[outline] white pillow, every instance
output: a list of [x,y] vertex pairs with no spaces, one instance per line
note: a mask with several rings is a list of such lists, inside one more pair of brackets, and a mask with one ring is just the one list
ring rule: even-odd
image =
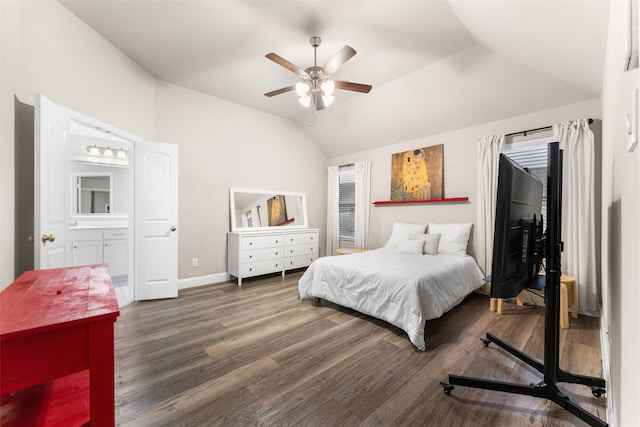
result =
[[439,242],[441,235],[438,233],[430,233],[428,234],[423,234],[418,236],[418,239],[424,240],[424,244],[423,253],[426,254],[433,255],[437,255]]
[[442,224],[430,223],[428,229],[430,233],[438,233],[441,235],[438,245],[438,254],[444,254],[457,255],[462,256],[466,255],[466,251],[472,225],[472,223],[460,223]]
[[426,229],[426,224],[415,224],[395,222],[393,225],[392,233],[389,239],[385,245],[385,247],[389,248],[393,248],[397,249],[399,243],[408,240],[415,240],[418,234],[424,234]]
[[426,241],[422,240],[407,240],[399,243],[398,245],[397,252],[402,254],[421,255],[423,254],[423,247]]

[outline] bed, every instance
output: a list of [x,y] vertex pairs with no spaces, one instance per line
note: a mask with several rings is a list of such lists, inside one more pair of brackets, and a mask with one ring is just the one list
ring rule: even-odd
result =
[[[483,275],[474,258],[466,254],[466,243],[468,236],[464,239],[464,254],[457,250],[455,254],[447,253],[446,242],[440,253],[437,249],[427,250],[428,244],[433,247],[433,241],[429,242],[422,226],[422,233],[415,233],[405,240],[391,238],[385,247],[352,255],[323,257],[313,262],[298,282],[300,300],[320,298],[383,320],[404,330],[415,347],[422,351],[426,349],[424,334],[426,321],[439,317],[460,303],[467,296],[483,284]],[[439,237],[447,237],[438,233],[430,233]],[[422,240],[422,246],[416,242]]]

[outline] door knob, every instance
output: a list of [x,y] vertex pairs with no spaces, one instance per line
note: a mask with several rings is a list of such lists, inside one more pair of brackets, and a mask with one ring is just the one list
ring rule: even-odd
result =
[[175,226],[171,226],[170,229],[170,231],[174,232],[176,231],[176,227]]
[[42,235],[42,239],[41,237],[42,243],[46,244],[47,241],[52,242],[56,241],[55,240],[55,236],[53,235],[48,235],[50,236],[44,235]]

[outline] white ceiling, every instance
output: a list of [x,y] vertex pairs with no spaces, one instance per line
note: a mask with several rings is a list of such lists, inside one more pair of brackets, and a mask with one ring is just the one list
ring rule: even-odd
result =
[[[607,32],[609,3],[605,0],[465,0],[361,1],[169,0],[64,0],[60,2],[155,77],[292,120],[331,157],[578,102],[600,96]],[[296,83],[299,79],[291,72],[264,57],[272,51],[304,69],[313,64],[313,51],[308,39],[315,34],[323,39],[318,51],[318,65],[323,65],[346,43],[359,52],[334,74],[335,78],[374,85],[369,95],[337,90],[334,104],[312,117],[298,103],[294,91],[267,99],[263,93]]]

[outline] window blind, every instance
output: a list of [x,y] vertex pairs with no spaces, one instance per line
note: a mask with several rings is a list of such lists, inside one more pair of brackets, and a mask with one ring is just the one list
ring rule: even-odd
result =
[[502,152],[521,166],[527,169],[543,183],[543,197],[542,204],[543,226],[546,230],[547,208],[547,175],[548,151],[547,140],[543,139],[538,142],[533,141],[526,145],[522,146],[514,146],[510,144],[505,144]]
[[347,169],[349,170],[340,171],[339,176],[339,238],[347,240],[354,238],[355,222],[355,169]]

